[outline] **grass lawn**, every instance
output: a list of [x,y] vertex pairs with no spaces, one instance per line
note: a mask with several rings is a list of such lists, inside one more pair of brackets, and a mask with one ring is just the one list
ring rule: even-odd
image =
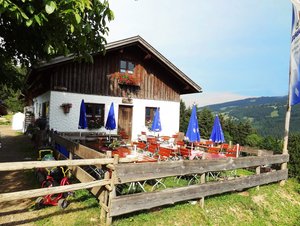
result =
[[[300,184],[293,179],[289,179],[283,188],[277,183],[269,185],[261,186],[259,190],[255,188],[250,189],[240,192],[236,192],[205,198],[205,207],[203,210],[198,204],[192,204],[189,202],[185,202],[169,206],[156,208],[152,210],[133,213],[119,217],[113,218],[113,225],[123,226],[130,225],[136,226],[145,225],[163,225],[239,225],[299,225],[300,219]],[[34,223],[36,225],[100,225],[100,208],[96,199],[85,190],[75,191],[75,196],[69,198],[70,204],[65,210],[58,210],[58,207],[47,207],[39,211],[43,217]]]

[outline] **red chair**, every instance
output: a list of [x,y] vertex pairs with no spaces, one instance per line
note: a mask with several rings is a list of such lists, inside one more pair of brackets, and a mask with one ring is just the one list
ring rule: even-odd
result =
[[239,156],[240,146],[238,145],[234,145],[233,148],[231,148],[227,149],[225,155],[228,157],[232,157],[237,158]]
[[209,146],[213,146],[214,142],[213,144],[213,141],[207,140],[209,141],[205,141],[205,145]]
[[156,138],[154,137],[147,137],[147,143],[156,143]]
[[231,146],[228,145],[230,144],[225,143],[221,144],[220,151],[220,152],[225,153],[226,153],[227,149]]
[[158,159],[161,161],[165,161],[170,160],[172,150],[171,149],[163,148],[165,147],[160,147],[158,151]]
[[142,142],[138,142],[137,144],[137,148],[142,149],[140,150],[145,150],[147,145],[146,143]]
[[190,155],[190,149],[184,148],[185,147],[180,147],[179,152],[182,158],[185,159],[189,159]]
[[147,151],[151,153],[152,156],[156,155],[157,152],[159,147],[159,144],[155,143],[150,143],[148,146]]
[[120,158],[124,158],[128,155],[130,154],[130,150],[127,148],[119,147],[121,148],[116,149],[118,150],[113,150],[112,153],[112,155],[118,154]]
[[184,147],[182,146],[186,146],[185,145],[184,141],[178,141],[177,140],[176,145]]
[[218,147],[209,147],[207,151],[208,153],[219,154],[220,150],[220,148]]

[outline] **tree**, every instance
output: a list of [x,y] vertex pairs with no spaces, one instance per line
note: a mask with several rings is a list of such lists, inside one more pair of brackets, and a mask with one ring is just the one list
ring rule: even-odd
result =
[[263,141],[263,137],[259,136],[261,135],[255,134],[252,134],[248,135],[245,139],[245,144],[250,146],[253,147],[259,147]]
[[48,60],[56,56],[61,55],[75,54],[76,56],[91,60],[90,53],[97,51],[103,51],[106,40],[104,36],[109,32],[105,22],[113,19],[113,14],[109,7],[108,1],[90,0],[54,0],[38,1],[24,0],[18,1],[4,0],[0,0],[0,55],[3,61],[3,55],[8,62],[12,61],[16,64],[32,65],[42,60]]
[[200,132],[201,138],[208,139],[209,139],[212,130],[214,119],[214,117],[212,113],[208,108],[204,108],[203,110],[199,111],[197,116],[198,118]]
[[290,157],[288,165],[289,173],[290,176],[298,179],[299,182],[300,180],[300,134],[298,133],[294,134],[291,134],[289,138],[288,147]]
[[[87,61],[92,61],[91,53],[95,52],[104,51],[104,47],[106,43],[105,35],[108,33],[107,21],[113,20],[113,12],[111,11],[107,0],[47,0],[43,1],[21,0],[17,1],[9,0],[0,0],[0,88],[0,99],[10,103],[9,105],[13,106],[11,110],[20,109],[21,105],[17,106],[20,100],[16,96],[24,87],[25,73],[20,73],[19,68],[26,71],[26,67],[34,65],[41,61],[47,61],[57,56],[72,54],[79,59],[82,58]],[[9,89],[9,92],[4,91]]]
[[180,131],[185,133],[185,130],[186,132],[188,126],[189,120],[191,113],[191,108],[189,108],[187,109],[185,104],[186,103],[181,100],[180,103],[180,127],[179,129]]

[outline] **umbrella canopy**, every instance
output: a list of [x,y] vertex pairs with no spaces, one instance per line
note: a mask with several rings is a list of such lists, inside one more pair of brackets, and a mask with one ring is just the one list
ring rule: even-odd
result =
[[213,128],[212,131],[210,138],[210,140],[211,140],[216,143],[224,143],[225,141],[224,135],[222,129],[220,121],[218,115],[216,115],[214,122]]
[[200,141],[200,133],[198,123],[197,116],[196,107],[197,106],[193,105],[192,112],[189,123],[188,128],[186,133],[186,137],[188,137],[190,142]]
[[116,129],[116,122],[115,120],[114,105],[112,101],[110,108],[106,122],[105,127],[105,128],[109,130],[113,130]]
[[151,131],[158,132],[159,132],[163,129],[161,127],[160,114],[159,109],[158,107],[155,113],[151,128]]
[[86,109],[85,104],[83,98],[81,104],[80,109],[80,113],[79,120],[78,129],[83,129],[87,128],[87,122],[86,113]]

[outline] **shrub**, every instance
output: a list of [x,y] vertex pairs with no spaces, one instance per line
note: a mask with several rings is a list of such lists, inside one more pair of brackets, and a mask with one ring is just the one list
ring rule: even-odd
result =
[[288,151],[289,149],[290,158],[288,166],[289,172],[289,176],[296,178],[299,182],[300,180],[300,134],[298,133],[296,134],[292,134],[289,136]]

